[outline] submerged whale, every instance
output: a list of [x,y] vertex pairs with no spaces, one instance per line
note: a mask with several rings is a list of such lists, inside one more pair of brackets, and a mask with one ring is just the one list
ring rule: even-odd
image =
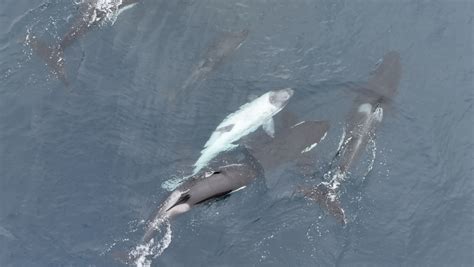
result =
[[346,179],[348,174],[366,148],[369,141],[374,139],[376,130],[383,118],[384,111],[395,95],[401,78],[401,69],[399,52],[391,51],[384,55],[383,60],[365,85],[357,89],[358,93],[348,117],[342,141],[335,158],[335,166],[331,171],[332,175],[330,181],[323,182],[312,188],[301,188],[301,192],[308,198],[317,202],[340,222],[344,224],[347,222],[343,208],[341,207],[338,195],[338,190],[340,183]]
[[170,92],[169,98],[174,102],[178,96],[187,95],[189,88],[206,79],[208,75],[214,71],[217,67],[221,65],[240,48],[246,39],[249,33],[249,30],[245,29],[244,30],[235,32],[225,32],[220,35],[218,39],[211,44],[202,58],[197,65],[193,67],[191,74],[184,82],[181,88]]
[[95,26],[102,21],[113,12],[117,12],[116,17],[122,12],[132,7],[140,1],[138,0],[127,0],[117,1],[113,3],[108,3],[111,1],[86,0],[81,2],[79,14],[70,28],[61,39],[59,43],[53,45],[49,45],[43,42],[34,35],[30,40],[30,45],[35,53],[41,57],[52,70],[53,74],[57,76],[59,80],[68,85],[67,77],[65,72],[64,59],[64,50],[70,46],[79,38],[87,32],[91,28]]

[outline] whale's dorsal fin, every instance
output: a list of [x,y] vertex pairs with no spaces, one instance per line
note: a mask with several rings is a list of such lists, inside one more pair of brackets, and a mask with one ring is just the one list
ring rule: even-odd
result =
[[273,138],[275,134],[274,120],[271,117],[269,120],[262,125],[263,130],[271,137]]

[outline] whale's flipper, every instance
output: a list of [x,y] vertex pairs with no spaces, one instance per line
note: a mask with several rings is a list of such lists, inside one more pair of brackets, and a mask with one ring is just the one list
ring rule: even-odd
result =
[[270,118],[267,122],[262,125],[263,130],[271,137],[273,138],[275,134],[275,131],[274,122],[272,118]]
[[64,54],[63,50],[61,46],[51,47],[46,44],[34,36],[31,40],[30,44],[35,54],[36,54],[51,68],[51,72],[62,82],[63,82],[67,87],[69,83],[66,76],[65,72],[64,61]]
[[298,191],[303,194],[306,198],[316,202],[320,205],[320,207],[334,217],[338,222],[342,224],[346,224],[347,222],[343,208],[341,206],[340,202],[336,193],[333,189],[327,187],[325,184],[322,183],[317,186],[310,188],[300,188]]

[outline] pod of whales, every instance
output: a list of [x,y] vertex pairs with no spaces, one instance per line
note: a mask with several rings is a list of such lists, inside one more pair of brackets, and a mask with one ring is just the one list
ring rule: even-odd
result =
[[[141,245],[153,245],[158,231],[163,223],[168,223],[177,216],[202,203],[218,199],[241,190],[256,180],[264,177],[266,172],[293,160],[315,148],[325,137],[329,128],[329,123],[325,121],[297,121],[287,110],[283,111],[281,117],[285,118],[285,122],[276,131],[273,117],[284,108],[293,93],[291,88],[267,93],[253,101],[244,105],[236,112],[229,115],[216,129],[211,135],[196,163],[193,175],[169,194],[147,222],[145,232],[140,241]],[[328,212],[344,225],[348,221],[340,202],[338,192],[339,184],[344,181],[371,139],[373,139],[376,130],[383,118],[383,111],[394,96],[399,83],[401,70],[398,52],[390,52],[385,55],[383,60],[365,86],[359,89],[353,107],[346,123],[346,131],[335,157],[331,179],[312,187],[302,187],[298,190],[307,198],[319,203],[320,207]],[[242,148],[239,153],[244,153],[244,160],[236,162],[221,159],[223,151],[233,153],[238,146]],[[128,253],[128,261],[135,260],[136,255]],[[268,110],[269,104],[278,104]],[[263,131],[255,132],[261,125]]]
[[[313,147],[323,139],[330,125],[325,121],[303,121],[297,122],[292,120],[285,123],[275,131],[274,137],[270,137],[266,134],[262,135],[251,135],[244,145],[227,153],[239,153],[243,159],[237,160],[228,159],[220,153],[216,160],[218,164],[211,164],[206,171],[202,170],[188,179],[169,194],[148,221],[146,229],[139,246],[154,245],[156,235],[163,223],[168,223],[177,216],[188,211],[196,205],[221,198],[244,189],[256,180],[264,178],[265,172],[274,169],[283,164],[296,159],[309,147]],[[133,255],[129,253],[127,262],[134,261],[137,255]]]
[[[299,157],[315,148],[325,137],[329,128],[328,121],[293,121],[276,130],[273,118],[284,109],[294,92],[291,88],[270,91],[243,105],[235,112],[228,115],[215,129],[205,144],[190,176],[167,196],[148,220],[140,244],[152,244],[161,225],[203,203],[219,199],[244,189],[256,180],[265,178],[265,172],[276,168]],[[369,142],[374,140],[377,129],[381,123],[391,101],[395,97],[401,78],[400,54],[394,50],[384,54],[383,59],[365,84],[357,88],[357,96],[349,113],[341,140],[329,172],[329,179],[313,186],[301,187],[297,190],[308,199],[317,203],[343,225],[347,220],[345,212],[341,205],[339,187],[346,180],[366,149]],[[94,26],[109,16],[97,6],[98,0],[82,1],[81,11],[70,28],[56,44],[49,45],[44,43],[35,36],[30,37],[30,44],[34,52],[44,60],[58,78],[67,86],[69,82],[65,70],[64,51]],[[211,45],[200,61],[193,68],[190,75],[179,88],[170,93],[172,100],[189,93],[189,89],[198,85],[238,50],[248,37],[249,31],[246,29],[238,32],[227,32]],[[223,152],[235,151],[244,155],[244,160],[216,164]],[[118,13],[135,5],[140,0],[122,0],[117,8]],[[4,237],[14,238],[8,231],[0,231]],[[260,127],[265,134],[255,134]],[[127,261],[133,260],[129,253]]]

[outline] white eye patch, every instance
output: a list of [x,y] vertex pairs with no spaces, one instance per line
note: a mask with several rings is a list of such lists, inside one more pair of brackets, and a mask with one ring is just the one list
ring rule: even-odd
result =
[[360,113],[370,114],[372,111],[372,105],[369,103],[364,103],[359,106],[358,111]]

